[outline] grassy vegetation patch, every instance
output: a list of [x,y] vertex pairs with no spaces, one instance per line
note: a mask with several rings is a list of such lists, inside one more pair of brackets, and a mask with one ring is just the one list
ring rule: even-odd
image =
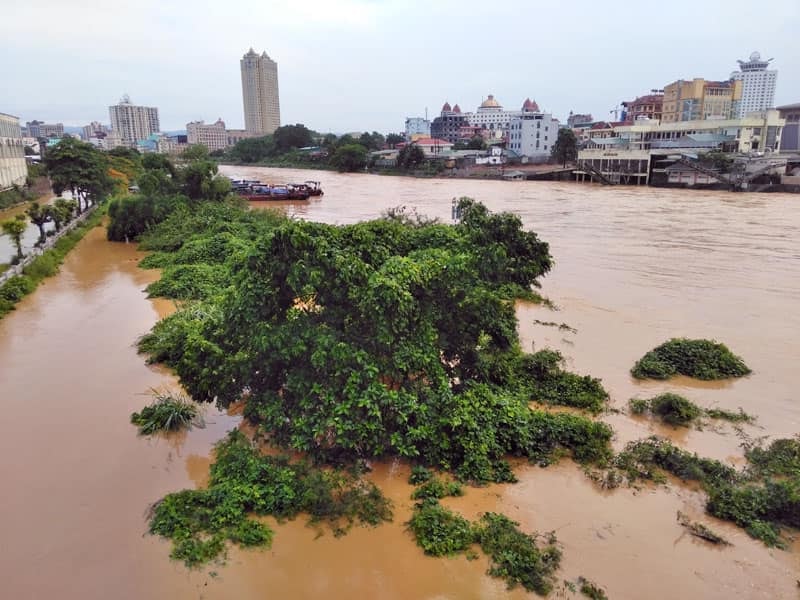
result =
[[344,534],[353,524],[376,525],[392,519],[391,504],[374,485],[349,472],[315,468],[304,462],[294,462],[285,457],[265,456],[237,429],[216,446],[216,459],[213,465],[208,489],[186,490],[168,495],[153,507],[149,531],[173,540],[172,557],[192,566],[202,564],[223,555],[227,541],[246,547],[268,547],[272,540],[272,530],[252,516],[272,515],[278,518],[292,518],[301,513],[309,514],[312,523],[327,523],[336,535]]
[[771,442],[769,446],[765,448],[759,445],[751,446],[746,449],[746,456],[755,471],[759,474],[765,476],[781,476],[800,477],[800,435],[793,438],[778,439]]
[[412,499],[418,500],[433,499],[440,499],[449,496],[463,496],[464,492],[463,486],[461,483],[453,481],[445,481],[436,477],[432,477],[418,486],[412,494]]
[[131,423],[137,426],[141,435],[151,435],[159,431],[174,431],[190,428],[194,425],[201,425],[202,421],[199,408],[196,404],[182,394],[157,390],[152,390],[154,401],[139,412],[131,414]]
[[679,374],[703,380],[713,380],[744,376],[752,372],[741,359],[735,355],[723,344],[714,341],[698,339],[673,338],[650,351],[636,363],[631,371],[632,375],[637,378],[667,379],[675,375]]
[[604,408],[609,396],[599,379],[588,376],[582,376],[562,369],[563,357],[559,352],[552,350],[542,350],[531,355],[522,355],[517,368],[522,386],[526,388],[532,400],[547,404],[567,406],[584,409],[597,414]]

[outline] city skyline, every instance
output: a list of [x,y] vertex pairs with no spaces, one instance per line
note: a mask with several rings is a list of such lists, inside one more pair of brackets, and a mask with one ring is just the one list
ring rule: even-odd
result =
[[[473,110],[491,93],[506,107],[514,107],[521,98],[534,97],[544,110],[564,121],[570,110],[609,120],[619,104],[676,80],[700,77],[724,81],[737,67],[736,61],[757,50],[781,72],[775,96],[776,106],[800,101],[800,81],[795,77],[796,45],[793,34],[800,23],[800,6],[789,0],[760,3],[728,2],[691,3],[682,0],[655,16],[631,5],[607,14],[590,2],[575,2],[550,12],[512,1],[494,10],[475,2],[405,3],[350,0],[334,3],[313,0],[302,7],[265,7],[255,2],[234,2],[197,11],[186,2],[164,6],[149,0],[121,9],[112,18],[104,4],[91,0],[84,12],[54,1],[33,3],[11,0],[13,20],[3,19],[0,32],[10,59],[0,99],[0,107],[24,121],[35,119],[78,127],[103,118],[106,108],[126,92],[143,105],[158,107],[163,130],[181,130],[188,121],[224,119],[232,128],[244,128],[238,59],[249,46],[266,50],[281,66],[281,122],[301,122],[318,131],[401,130],[406,117],[436,115],[443,102],[459,103],[464,110]],[[21,23],[41,22],[40,42],[32,44]],[[529,25],[544,14],[558,26],[540,29],[532,38]],[[475,21],[491,15],[490,22],[472,36]],[[113,19],[126,19],[124,32],[113,26]],[[89,25],[92,37],[79,34]]]

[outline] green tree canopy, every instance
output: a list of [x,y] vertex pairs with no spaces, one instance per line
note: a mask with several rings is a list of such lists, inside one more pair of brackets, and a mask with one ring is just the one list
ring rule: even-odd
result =
[[386,136],[385,143],[391,147],[391,148],[395,148],[397,144],[405,142],[405,136],[400,134],[395,133],[391,133]]
[[27,228],[27,224],[25,216],[20,214],[13,219],[10,219],[0,222],[0,227],[4,233],[11,238],[17,252],[17,258],[19,259],[23,258],[22,245],[22,237]]
[[415,169],[422,165],[425,161],[425,155],[423,150],[417,145],[412,143],[403,147],[398,154],[397,165],[400,168],[407,170]]
[[285,153],[293,149],[304,147],[313,146],[313,141],[312,132],[302,124],[280,126],[272,136],[276,153],[281,154]]
[[351,172],[363,169],[367,161],[367,149],[363,146],[359,144],[347,144],[338,147],[331,158],[331,164],[337,168],[340,172]]
[[275,144],[272,136],[265,136],[261,137],[242,139],[234,145],[229,151],[229,156],[234,160],[244,163],[255,163],[265,159],[274,154],[275,150]]
[[52,221],[52,216],[51,212],[37,202],[33,202],[26,211],[26,212],[32,224],[36,225],[39,230],[40,236],[37,244],[42,244],[46,239],[45,224]]
[[91,145],[71,137],[65,137],[57,144],[48,150],[45,160],[46,167],[55,193],[60,195],[64,190],[70,190],[77,203],[79,213],[91,203],[95,203],[103,199],[113,188],[113,182],[108,174],[109,164],[106,155],[101,152]]
[[552,148],[551,155],[554,160],[562,164],[566,167],[567,162],[576,161],[578,152],[577,145],[577,140],[573,131],[567,128],[563,128],[558,130],[558,136],[556,141]]

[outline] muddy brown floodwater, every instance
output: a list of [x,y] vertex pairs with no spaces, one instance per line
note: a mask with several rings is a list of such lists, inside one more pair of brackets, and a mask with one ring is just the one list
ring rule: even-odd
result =
[[[17,599],[200,598],[462,599],[534,597],[486,576],[486,560],[425,558],[403,526],[412,509],[404,464],[376,464],[372,477],[395,502],[395,522],[375,529],[354,528],[346,537],[320,536],[301,519],[277,526],[272,550],[230,551],[227,565],[191,571],[168,559],[169,544],[145,534],[147,506],[168,492],[206,483],[211,445],[239,423],[239,418],[207,410],[208,426],[173,438],[138,438],[128,415],[145,404],[148,388],[175,384],[168,371],[146,366],[133,342],[173,308],[170,302],[147,300],[142,290],[158,273],[137,268],[141,254],[131,245],[106,243],[103,228],[94,229],[69,255],[59,275],[48,280],[0,323],[0,387],[4,408],[0,429],[0,597]],[[758,416],[757,424],[743,428],[748,436],[796,434],[800,410],[793,391],[800,357],[800,197],[584,186],[575,184],[411,179],[301,171],[224,167],[224,173],[280,182],[320,178],[326,193],[320,200],[272,205],[302,218],[338,223],[367,219],[399,204],[449,221],[451,198],[470,195],[494,210],[512,210],[549,243],[557,265],[543,281],[543,291],[561,310],[520,305],[520,330],[525,348],[557,347],[574,370],[603,378],[615,407],[624,408],[629,398],[673,389],[704,406],[739,407]],[[517,484],[474,489],[446,503],[471,518],[489,510],[505,512],[529,530],[555,531],[565,550],[559,578],[588,577],[606,588],[611,598],[797,598],[800,546],[786,552],[768,549],[733,526],[703,514],[703,495],[683,486],[599,492],[569,460],[545,469],[520,464]],[[639,355],[668,338],[680,335],[715,338],[731,346],[755,371],[749,378],[722,384],[697,384],[684,379],[659,384],[633,381],[627,372]],[[740,438],[728,424],[696,430],[675,430],[621,414],[602,417],[617,430],[616,445],[657,432],[700,454],[741,463]],[[675,519],[678,509],[716,529],[735,544],[721,550],[686,535]],[[535,324],[535,320],[567,323],[577,333]],[[562,589],[553,597],[572,597]]]

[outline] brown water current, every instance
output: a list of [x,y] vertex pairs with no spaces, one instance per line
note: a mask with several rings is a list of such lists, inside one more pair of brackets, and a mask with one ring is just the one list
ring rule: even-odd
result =
[[[48,280],[0,322],[0,390],[5,410],[0,425],[0,598],[388,598],[534,598],[485,575],[487,560],[425,558],[403,526],[412,509],[406,464],[376,464],[372,477],[395,502],[395,522],[375,529],[354,528],[346,537],[320,536],[301,519],[276,526],[273,547],[265,551],[230,550],[228,564],[192,571],[168,559],[169,544],[145,534],[147,506],[170,491],[206,484],[211,445],[240,420],[207,408],[207,427],[169,438],[139,438],[128,417],[150,400],[144,394],[152,387],[175,385],[173,375],[147,365],[135,351],[134,341],[173,308],[171,302],[147,300],[142,289],[159,275],[136,267],[142,255],[131,245],[106,243],[103,229],[97,227],[70,253],[59,275]],[[740,407],[758,417],[756,425],[743,427],[747,436],[792,435],[799,431],[800,410],[793,391],[800,355],[800,197],[583,186],[575,184],[413,179],[300,171],[225,167],[226,174],[281,182],[320,178],[326,195],[308,202],[274,204],[301,218],[340,223],[363,220],[399,204],[450,221],[450,199],[467,194],[495,210],[513,210],[549,244],[557,265],[543,281],[543,291],[561,310],[521,305],[518,311],[524,347],[556,347],[564,353],[571,369],[602,378],[616,408],[624,409],[629,398],[676,390],[703,406]],[[588,577],[605,587],[611,598],[797,598],[800,546],[789,552],[768,549],[736,527],[704,515],[702,494],[675,483],[666,488],[599,492],[576,465],[566,460],[553,468],[518,465],[519,484],[478,488],[446,503],[471,519],[486,511],[501,511],[520,521],[526,530],[555,531],[565,550],[560,578]],[[681,335],[719,339],[744,358],[755,374],[735,382],[700,384],[684,379],[661,383],[637,383],[627,373],[636,358],[665,339]],[[616,445],[654,433],[669,436],[686,448],[723,460],[741,461],[740,436],[727,424],[677,430],[618,414],[601,417],[617,430]],[[678,509],[725,535],[734,545],[720,550],[687,535],[675,520]],[[533,320],[566,323],[578,333],[535,324]]]

